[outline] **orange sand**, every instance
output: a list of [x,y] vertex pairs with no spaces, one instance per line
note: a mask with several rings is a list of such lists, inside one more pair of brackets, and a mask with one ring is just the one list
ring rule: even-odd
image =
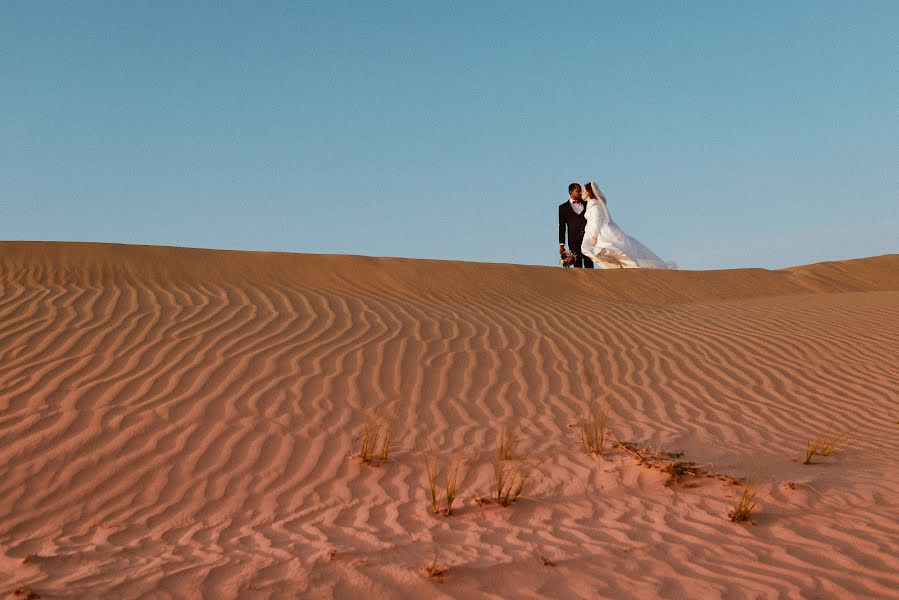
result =
[[[897,598],[899,583],[899,255],[768,271],[568,271],[555,268],[376,258],[215,251],[99,244],[0,242],[0,598],[20,588],[48,598],[227,597],[716,598]],[[664,474],[641,467],[619,449],[600,458],[580,452],[574,426],[590,398],[611,404],[609,426],[620,438],[675,451],[711,470],[760,481],[757,526],[727,520],[737,488],[716,479],[701,479],[696,487],[664,487]],[[474,497],[490,494],[497,429],[504,424],[528,426],[520,451],[539,466],[521,501],[509,507],[477,506]],[[419,453],[428,443],[444,462],[463,453],[468,461],[456,515],[431,515]],[[396,425],[391,463],[375,469],[353,460],[359,428],[371,414],[389,415]],[[809,467],[800,461],[808,437],[849,430],[852,446]],[[436,553],[449,570],[442,583],[422,575]]]

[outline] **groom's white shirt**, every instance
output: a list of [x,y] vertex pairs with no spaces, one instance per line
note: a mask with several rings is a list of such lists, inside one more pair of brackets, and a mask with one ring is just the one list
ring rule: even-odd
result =
[[579,215],[582,214],[585,209],[585,206],[583,202],[577,202],[572,199],[569,199],[569,203],[570,202],[575,213]]

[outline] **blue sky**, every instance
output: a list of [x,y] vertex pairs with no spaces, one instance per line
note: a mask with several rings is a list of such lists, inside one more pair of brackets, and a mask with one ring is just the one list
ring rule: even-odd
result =
[[899,1],[659,2],[188,2],[0,2],[0,239],[103,241],[237,249],[395,256],[556,265],[556,206],[567,197],[567,183],[595,178],[605,190],[613,216],[624,229],[682,268],[773,267],[899,251],[899,40]]

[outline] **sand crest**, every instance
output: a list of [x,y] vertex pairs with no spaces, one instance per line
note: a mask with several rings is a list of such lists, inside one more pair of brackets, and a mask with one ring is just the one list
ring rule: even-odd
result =
[[[416,260],[217,251],[104,244],[0,242],[0,597],[154,597],[739,598],[897,598],[899,592],[899,255],[890,255],[777,270],[584,272],[541,267]],[[590,399],[609,404],[609,429],[642,448],[678,452],[708,472],[758,481],[756,525],[732,523],[726,516],[743,487],[709,476],[666,487],[666,474],[639,465],[626,451],[609,447],[602,458],[580,451],[576,428]],[[475,502],[493,489],[496,437],[503,426],[526,428],[513,464],[537,465],[519,501],[507,507]],[[453,516],[431,514],[421,454],[428,447],[443,466],[463,457],[461,494]],[[393,447],[387,464],[373,468],[354,459],[360,427],[377,415],[392,423]],[[806,439],[846,432],[849,446],[804,466]],[[431,579],[423,571],[436,557],[447,573]]]

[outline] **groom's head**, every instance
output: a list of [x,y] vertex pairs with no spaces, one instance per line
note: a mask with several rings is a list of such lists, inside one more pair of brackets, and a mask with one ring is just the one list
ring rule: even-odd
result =
[[582,189],[580,184],[576,183],[572,183],[568,186],[570,199],[577,201],[581,201],[581,193]]

